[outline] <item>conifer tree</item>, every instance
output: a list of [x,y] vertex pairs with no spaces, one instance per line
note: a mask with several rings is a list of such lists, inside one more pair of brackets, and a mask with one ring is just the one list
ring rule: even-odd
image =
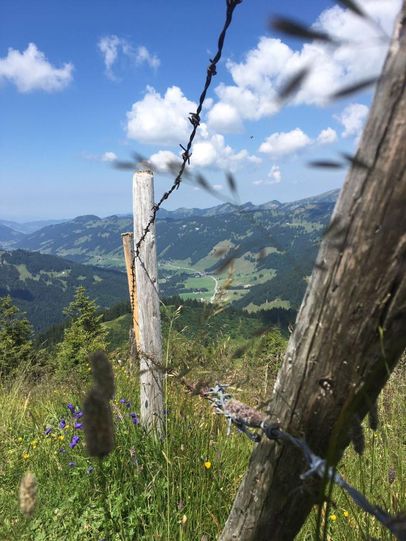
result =
[[33,330],[29,321],[25,318],[23,313],[14,305],[10,296],[0,298],[0,375],[6,377],[11,375],[19,368],[28,366],[33,359],[34,355],[32,340]]
[[107,347],[107,332],[102,325],[102,315],[97,315],[97,304],[86,295],[86,291],[84,287],[77,287],[73,301],[65,308],[64,313],[69,319],[69,323],[64,332],[64,337],[57,349],[57,353],[58,371],[66,372],[68,370],[75,369],[80,373],[85,373],[87,365],[87,361],[89,353],[99,350],[105,350]]

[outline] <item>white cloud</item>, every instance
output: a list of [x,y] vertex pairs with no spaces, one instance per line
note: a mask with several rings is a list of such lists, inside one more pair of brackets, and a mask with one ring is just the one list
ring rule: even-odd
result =
[[112,69],[114,64],[117,60],[120,52],[138,65],[146,64],[155,69],[159,68],[160,62],[158,57],[150,52],[144,45],[139,46],[135,48],[126,39],[118,37],[117,35],[111,35],[100,38],[98,43],[98,47],[103,56],[105,65],[105,72],[108,78],[116,81],[116,77],[114,74]]
[[158,57],[154,54],[150,53],[148,49],[144,46],[140,46],[135,49],[135,51],[130,52],[129,48],[123,48],[124,52],[130,56],[133,55],[137,64],[141,64],[145,63],[149,65],[151,68],[156,69],[160,66],[160,61]]
[[239,133],[242,129],[242,123],[240,115],[236,108],[228,103],[220,102],[215,104],[208,114],[208,125],[215,130],[226,133]]
[[145,143],[168,145],[176,145],[186,140],[189,134],[191,125],[188,120],[189,112],[196,110],[196,104],[185,97],[179,87],[175,86],[169,87],[163,97],[153,88],[148,85],[146,93],[142,100],[135,102],[132,106],[131,110],[127,114],[127,134],[129,138]]
[[317,137],[317,143],[321,144],[322,145],[334,143],[337,139],[337,134],[335,130],[330,127],[327,128],[322,130]]
[[299,127],[289,132],[277,132],[272,134],[260,145],[259,150],[260,152],[268,154],[274,157],[282,156],[294,153],[312,144],[312,141]]
[[253,181],[252,184],[256,186],[267,185],[276,184],[281,182],[282,180],[282,176],[280,168],[278,165],[274,164],[271,168],[268,174],[266,179],[261,179]]
[[114,152],[108,151],[101,155],[101,161],[108,162],[112,162],[116,160],[117,160],[117,156]]
[[212,187],[213,188],[218,191],[220,191],[224,189],[224,186],[221,184],[213,184]]
[[234,171],[238,170],[241,166],[248,163],[257,164],[261,162],[261,159],[254,155],[250,155],[246,149],[238,151],[234,151],[230,146],[225,144],[224,136],[220,134],[214,134],[206,140],[199,140],[193,145],[192,152],[192,167],[209,167],[219,169]]
[[[382,40],[378,30],[346,9],[335,6],[322,12],[314,26],[318,29],[340,38],[344,44],[335,48],[319,42],[306,43],[299,50],[295,51],[280,40],[272,37],[261,37],[256,47],[248,52],[241,63],[228,61],[227,65],[233,80],[233,85],[220,84],[215,90],[219,99],[210,112],[208,118],[208,125],[224,132],[240,131],[243,120],[256,120],[273,115],[279,110],[276,98],[277,88],[292,75],[305,66],[311,66],[311,72],[293,102],[294,104],[323,105],[330,94],[346,85],[377,75],[380,71],[385,57],[388,45]],[[400,8],[401,0],[359,0],[360,4],[371,17],[377,21],[391,35],[394,19]],[[353,40],[362,41],[360,45],[355,44]]]
[[[149,86],[143,99],[133,104],[131,111],[127,113],[127,136],[142,143],[170,146],[185,142],[188,138],[192,128],[188,118],[191,112],[196,110],[196,104],[186,98],[179,87],[174,86],[169,88],[163,96]],[[225,143],[224,136],[214,132],[205,122],[201,122],[192,149],[191,168],[199,167],[235,171],[247,163],[255,165],[263,161],[258,156],[250,155],[246,149],[237,151]],[[170,150],[162,150],[152,155],[150,159],[158,170],[163,172],[167,172],[167,162],[179,158]]]
[[352,137],[358,138],[361,134],[363,127],[369,111],[368,107],[362,104],[354,103],[349,105],[343,110],[341,114],[335,116],[338,122],[344,126],[344,130],[341,135],[345,138]]
[[105,36],[100,39],[98,43],[98,47],[104,58],[105,68],[106,75],[111,79],[116,79],[112,71],[112,67],[116,60],[118,56],[118,51],[121,41],[119,37],[115,35]]
[[273,165],[269,173],[268,172],[268,176],[270,179],[270,183],[274,184],[275,183],[280,183],[282,179],[282,176],[280,168],[278,165]]
[[62,68],[55,68],[47,59],[44,53],[40,51],[34,43],[30,43],[25,51],[21,52],[15,49],[9,48],[7,56],[0,58],[0,82],[7,81],[14,83],[20,93],[27,93],[36,90],[43,90],[49,92],[58,91],[64,89],[72,80],[73,64],[69,63],[65,63]]
[[149,160],[157,171],[161,173],[165,173],[170,171],[169,165],[173,163],[181,164],[179,157],[172,152],[167,150],[161,150],[156,153],[150,156]]

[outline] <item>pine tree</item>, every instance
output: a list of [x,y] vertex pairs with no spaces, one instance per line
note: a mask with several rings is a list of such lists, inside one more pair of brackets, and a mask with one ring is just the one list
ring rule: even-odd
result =
[[12,375],[17,369],[26,367],[32,362],[34,355],[32,340],[33,330],[29,321],[25,318],[23,313],[14,305],[10,296],[0,298],[0,374],[4,377]]
[[65,308],[64,313],[69,319],[69,323],[64,332],[64,337],[57,349],[57,368],[59,372],[65,372],[69,370],[75,369],[76,373],[84,374],[86,370],[88,357],[89,353],[99,350],[105,350],[107,347],[107,331],[103,328],[102,323],[103,315],[97,315],[97,304],[86,295],[86,291],[84,287],[77,287],[73,301]]

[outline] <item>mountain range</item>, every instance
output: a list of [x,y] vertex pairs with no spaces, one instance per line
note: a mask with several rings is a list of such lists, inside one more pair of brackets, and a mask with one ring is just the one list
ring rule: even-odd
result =
[[[317,253],[319,242],[328,224],[338,194],[336,190],[322,195],[288,203],[273,201],[260,205],[249,203],[240,206],[227,203],[207,209],[178,209],[174,211],[160,210],[157,222],[157,245],[161,296],[179,295],[200,300],[227,300],[236,306],[251,311],[276,308],[298,308]],[[24,234],[9,227],[0,228],[0,244],[10,249],[22,250],[55,256],[83,265],[91,265],[118,271],[124,269],[121,241],[121,234],[132,230],[132,216],[115,216],[103,218],[93,215],[87,215],[58,223],[47,225],[33,232]]]

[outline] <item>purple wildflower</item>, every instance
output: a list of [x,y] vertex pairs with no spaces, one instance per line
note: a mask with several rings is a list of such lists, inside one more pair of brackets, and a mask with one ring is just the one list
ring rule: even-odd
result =
[[72,403],[68,403],[70,404],[67,404],[67,407],[72,414],[74,414],[75,410],[75,408],[73,404]]
[[64,429],[66,425],[66,423],[65,419],[62,418],[59,423],[59,428]]
[[131,402],[127,402],[126,405],[127,408],[130,408],[131,406]]
[[82,429],[83,425],[83,423],[79,422],[75,422],[74,424],[74,428],[77,429]]
[[137,414],[133,412],[131,413],[130,414],[130,415],[132,422],[134,425],[138,425],[139,424],[139,420]]
[[76,462],[69,462],[68,465],[70,468],[74,468],[76,466]]
[[94,467],[91,465],[89,465],[86,471],[87,471],[88,474],[90,474],[94,471]]
[[118,401],[122,404],[126,404],[127,403],[126,399],[123,398]]
[[83,412],[79,410],[77,412],[73,413],[73,415],[76,419],[80,419],[83,415]]
[[44,433],[46,436],[50,434],[52,431],[52,427],[47,427],[44,431]]
[[77,445],[80,440],[79,436],[74,435],[71,440],[71,441],[69,445],[72,450],[76,445]]

